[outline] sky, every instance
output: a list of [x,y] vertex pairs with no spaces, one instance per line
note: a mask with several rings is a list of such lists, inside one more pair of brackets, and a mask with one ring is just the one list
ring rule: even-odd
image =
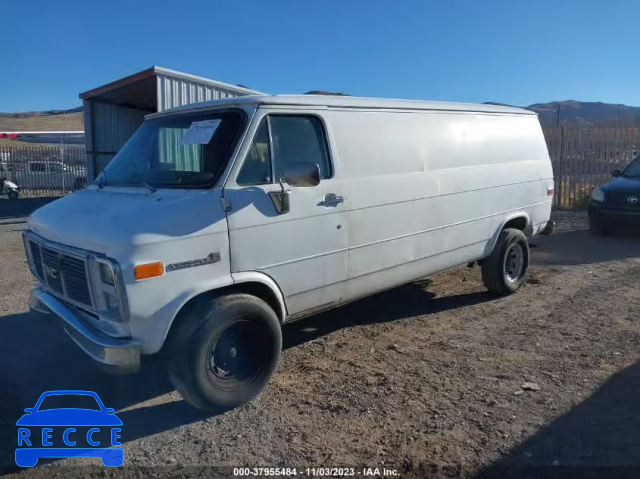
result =
[[22,0],[2,2],[0,13],[0,43],[4,51],[0,65],[0,111],[9,112],[73,108],[81,105],[79,93],[155,65],[271,93],[301,93],[311,90],[331,90],[360,96],[474,102],[496,101],[520,106],[557,100],[599,101],[640,106],[637,20],[640,16],[640,3],[636,0],[388,0],[264,0],[260,1],[172,0]]

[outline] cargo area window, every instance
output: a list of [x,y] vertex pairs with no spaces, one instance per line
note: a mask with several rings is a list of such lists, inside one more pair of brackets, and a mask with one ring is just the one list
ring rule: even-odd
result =
[[320,169],[322,179],[326,179],[332,176],[327,144],[324,129],[321,121],[317,117],[297,115],[271,115],[263,120],[255,135],[244,162],[236,180],[237,184],[243,186],[265,184],[276,183],[288,167],[296,162],[312,162],[317,163]]

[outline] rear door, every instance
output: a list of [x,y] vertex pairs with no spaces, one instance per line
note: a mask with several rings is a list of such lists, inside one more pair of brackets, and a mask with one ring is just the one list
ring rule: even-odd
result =
[[[224,195],[229,204],[228,219],[232,273],[259,271],[275,279],[285,298],[289,315],[318,308],[325,308],[340,301],[347,268],[347,250],[346,205],[342,183],[335,165],[328,126],[321,111],[312,114],[295,111],[260,109],[255,116],[245,142],[225,188]],[[312,187],[296,187],[285,184],[284,188],[290,191],[290,212],[279,214],[270,193],[282,190],[278,180],[289,166],[301,161],[318,163],[321,174],[320,184]]]

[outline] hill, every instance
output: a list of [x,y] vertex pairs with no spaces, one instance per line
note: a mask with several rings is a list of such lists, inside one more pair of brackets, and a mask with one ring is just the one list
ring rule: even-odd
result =
[[64,110],[54,110],[33,112],[15,113],[0,113],[0,132],[23,131],[84,131],[82,106],[74,109]]
[[570,120],[580,119],[591,122],[600,123],[613,120],[640,126],[640,107],[634,107],[621,104],[613,104],[598,102],[583,102],[572,100],[565,101],[556,101],[554,102],[533,104],[525,108],[538,112],[541,122],[554,122],[557,120],[558,108],[560,108],[560,115],[561,119]]

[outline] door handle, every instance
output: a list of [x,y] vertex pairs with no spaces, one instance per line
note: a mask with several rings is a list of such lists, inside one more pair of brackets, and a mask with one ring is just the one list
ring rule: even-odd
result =
[[339,196],[333,193],[327,193],[324,197],[322,204],[323,206],[327,207],[336,206],[339,204],[344,202],[344,198],[343,196]]

